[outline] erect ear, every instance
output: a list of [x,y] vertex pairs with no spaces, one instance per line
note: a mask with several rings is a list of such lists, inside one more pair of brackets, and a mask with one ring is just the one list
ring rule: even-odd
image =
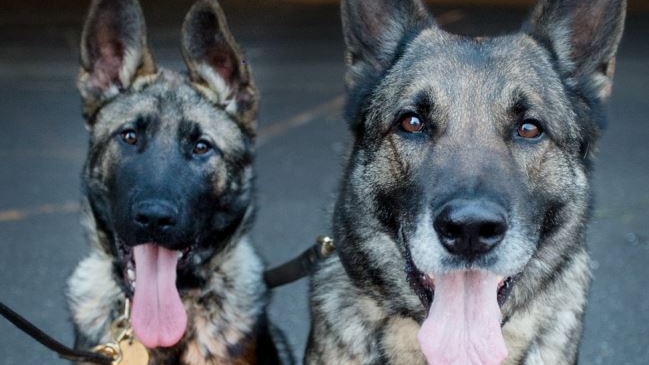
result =
[[600,101],[605,99],[610,95],[615,66],[615,56],[623,33],[626,11],[626,0],[541,0],[534,9],[530,18],[522,29],[552,52],[557,59],[562,76],[571,78],[579,87],[588,87]]
[[94,0],[91,4],[82,35],[80,60],[81,64],[81,69],[78,81],[78,86],[85,104],[84,112],[88,118],[107,100],[129,87],[137,76],[155,73],[155,66],[146,45],[146,36],[145,23],[140,6],[136,0]]
[[182,30],[182,43],[184,59],[188,67],[191,80],[215,103],[224,106],[227,111],[235,115],[239,116],[239,120],[248,131],[254,133],[256,126],[257,92],[252,80],[249,67],[230,31],[223,11],[216,0],[199,0],[191,8],[185,19]]
[[435,22],[423,3],[419,0],[342,0],[341,5],[342,21],[344,38],[346,43],[346,59],[349,67],[347,81],[348,87],[352,87],[365,77],[374,73],[380,73],[389,67],[404,46],[424,29],[433,26]]

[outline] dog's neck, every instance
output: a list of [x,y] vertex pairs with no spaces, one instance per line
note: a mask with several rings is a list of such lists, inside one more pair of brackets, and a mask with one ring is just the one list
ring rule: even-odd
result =
[[[182,298],[188,317],[188,328],[180,342],[172,348],[151,350],[151,364],[163,364],[175,358],[175,363],[191,365],[226,363],[232,362],[233,357],[247,357],[254,348],[254,333],[267,303],[266,288],[260,284],[263,267],[245,236],[228,253],[210,261],[209,270],[211,274],[201,287],[182,292]],[[89,347],[111,341],[110,325],[121,313],[125,296],[113,274],[113,258],[103,250],[95,246],[90,254],[78,267],[70,279],[68,295],[75,324],[82,339],[77,343],[77,347]]]

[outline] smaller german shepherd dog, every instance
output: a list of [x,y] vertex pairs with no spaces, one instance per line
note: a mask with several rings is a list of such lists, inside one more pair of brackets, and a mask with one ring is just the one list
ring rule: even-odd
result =
[[75,328],[77,348],[87,349],[116,340],[111,327],[123,312],[126,298],[132,300],[130,324],[135,339],[147,348],[150,364],[278,364],[280,355],[266,318],[268,291],[262,280],[262,264],[247,238],[253,215],[253,145],[256,128],[257,94],[248,66],[230,32],[221,8],[215,0],[199,0],[187,14],[182,30],[182,50],[189,73],[181,74],[156,67],[147,45],[145,24],[141,8],[136,0],[94,0],[91,5],[82,35],[81,50],[81,69],[78,85],[84,104],[84,114],[90,135],[89,151],[82,176],[84,224],[91,247],[91,254],[79,264],[68,283],[69,303]]
[[348,63],[346,115],[355,138],[334,213],[334,232],[339,255],[324,261],[313,278],[311,290],[312,326],[306,357],[306,364],[555,365],[576,364],[590,275],[585,235],[591,200],[590,186],[591,162],[611,89],[616,51],[622,35],[626,9],[625,0],[540,0],[519,33],[491,38],[457,36],[439,29],[421,0],[342,0],[342,16]]

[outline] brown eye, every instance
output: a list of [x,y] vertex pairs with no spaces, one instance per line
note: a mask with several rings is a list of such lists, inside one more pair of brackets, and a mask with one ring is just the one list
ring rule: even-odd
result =
[[126,130],[121,133],[122,140],[126,143],[130,145],[134,145],[138,143],[138,138],[137,133],[133,130]]
[[520,137],[527,139],[534,139],[540,137],[543,133],[538,121],[531,119],[523,121],[520,125],[517,132]]
[[203,155],[211,151],[212,147],[210,143],[206,141],[202,140],[199,140],[195,145],[192,152],[196,155]]
[[420,133],[423,129],[425,125],[423,121],[419,117],[415,115],[407,115],[402,118],[400,124],[402,129],[406,132],[411,133]]

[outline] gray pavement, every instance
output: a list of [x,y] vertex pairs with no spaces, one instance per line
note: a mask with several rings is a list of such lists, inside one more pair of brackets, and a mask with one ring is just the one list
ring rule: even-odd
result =
[[[38,1],[32,0],[17,6],[0,3],[0,298],[68,345],[74,340],[63,295],[65,279],[87,250],[78,221],[79,177],[87,142],[74,81],[77,70],[77,41],[86,4],[76,5],[74,0],[55,2],[47,8],[37,8]],[[234,32],[248,55],[263,96],[260,124],[261,132],[257,161],[259,213],[253,235],[256,246],[270,265],[281,263],[307,247],[316,235],[329,232],[331,208],[349,138],[340,114],[343,68],[338,9],[335,5],[289,5],[275,1],[229,1],[223,4]],[[649,13],[631,13],[621,50],[609,124],[602,141],[595,177],[596,201],[589,239],[595,262],[595,279],[586,320],[586,330],[581,353],[582,364],[649,365],[649,170],[649,103],[646,98],[649,82]],[[166,3],[144,2],[154,54],[160,64],[180,69],[179,40],[180,19],[191,2],[186,0]],[[284,330],[300,359],[308,329],[307,283],[303,281],[275,290],[270,310],[272,319]],[[436,13],[449,21],[448,29],[465,33],[498,33],[516,28],[525,11],[493,8],[437,8]],[[65,363],[0,319],[0,365],[59,364]]]

